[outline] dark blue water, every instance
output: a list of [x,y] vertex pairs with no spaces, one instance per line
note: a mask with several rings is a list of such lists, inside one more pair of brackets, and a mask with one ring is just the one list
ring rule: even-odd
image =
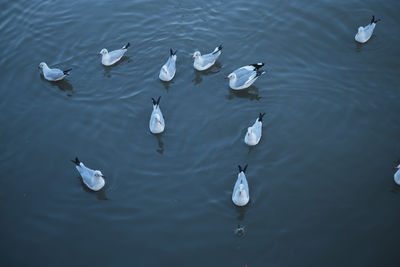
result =
[[[393,181],[393,167],[400,156],[400,87],[400,1],[200,1],[20,1],[0,3],[1,84],[0,97],[0,189],[1,232],[0,253],[2,266],[245,266],[399,266],[398,254],[400,233],[400,189]],[[223,77],[240,66],[264,61],[266,72],[250,89],[243,92],[232,92]],[[88,166],[100,170],[107,176],[105,189],[95,194],[84,186],[71,161],[76,155]],[[249,164],[247,175],[251,197],[250,204],[243,208],[236,208],[230,200],[239,165]],[[191,55],[197,49],[207,53],[221,43],[225,46],[217,64],[208,71],[199,73],[193,69]],[[166,130],[160,137],[149,133],[148,124],[152,108],[151,97],[162,96],[161,105],[166,123]],[[261,142],[251,150],[242,142],[247,128],[253,123],[259,112],[266,112]],[[102,48],[117,49],[129,41],[131,46],[122,61],[113,67],[103,67],[97,54]],[[53,67],[74,68],[63,82],[51,83],[44,80],[36,66],[43,60]],[[178,49],[177,74],[171,83],[161,83],[158,78],[159,69],[168,57],[169,48]],[[372,14],[381,19],[368,43],[359,46],[353,39],[359,25],[367,25]],[[239,223],[246,230],[242,237],[234,233]]]

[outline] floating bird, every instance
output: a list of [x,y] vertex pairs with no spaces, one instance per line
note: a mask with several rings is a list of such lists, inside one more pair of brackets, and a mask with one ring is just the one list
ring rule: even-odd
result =
[[214,65],[215,61],[217,60],[221,53],[222,47],[222,45],[219,45],[219,46],[215,48],[215,50],[211,53],[203,55],[198,51],[195,51],[192,57],[194,59],[194,63],[193,65],[196,70],[202,71],[207,69]]
[[108,52],[108,50],[104,48],[99,52],[99,55],[102,55],[102,64],[106,66],[110,66],[114,64],[119,61],[126,52],[128,47],[130,46],[130,45],[129,41],[127,44],[120,49],[115,50],[110,52]]
[[258,144],[262,135],[262,119],[265,114],[266,113],[260,113],[254,124],[250,127],[248,127],[248,129],[244,139],[245,143],[250,146],[254,146]]
[[52,69],[48,67],[48,66],[45,62],[41,62],[38,67],[40,70],[41,68],[45,79],[49,81],[57,81],[61,80],[67,75],[69,75],[69,73],[72,69],[71,68],[63,71],[59,69],[55,68]]
[[368,41],[372,35],[377,22],[381,20],[379,19],[375,20],[375,18],[373,15],[372,18],[369,24],[364,27],[360,26],[356,35],[355,36],[355,40],[360,43],[364,43]]
[[249,190],[248,185],[245,174],[248,165],[247,165],[242,169],[240,165],[238,165],[239,170],[238,177],[233,190],[232,196],[232,200],[235,205],[240,206],[245,206],[249,201]]
[[98,191],[104,187],[105,183],[104,176],[101,171],[97,170],[93,170],[89,168],[87,168],[76,156],[75,160],[71,160],[75,165],[76,163],[76,168],[80,174],[84,183],[85,183],[87,187],[94,191]]
[[396,170],[397,170],[395,174],[394,175],[394,180],[398,186],[399,184],[400,186],[400,164],[397,166],[393,168]]
[[259,69],[264,66],[264,63],[255,63],[257,64],[253,64],[242,67],[238,69],[231,73],[227,76],[225,78],[229,79],[229,85],[232,89],[237,90],[245,89],[252,85],[261,75],[265,73],[265,71]]
[[153,105],[153,109],[149,123],[149,127],[151,132],[154,134],[162,133],[163,132],[165,128],[165,124],[163,116],[159,106],[159,104],[161,96],[160,96],[157,101],[153,98],[152,99]]
[[172,80],[175,74],[176,70],[176,61],[177,57],[176,55],[177,51],[173,52],[172,48],[171,50],[170,48],[170,55],[167,61],[162,67],[160,70],[159,76],[160,80],[164,81],[168,81]]

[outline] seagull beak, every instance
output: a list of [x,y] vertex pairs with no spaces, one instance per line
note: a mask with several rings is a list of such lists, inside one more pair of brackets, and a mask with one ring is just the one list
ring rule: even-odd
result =
[[192,56],[192,59],[195,59],[195,56]]
[[97,53],[97,55],[101,55],[101,53]]
[[224,76],[224,79],[229,79],[229,77],[228,76]]
[[103,175],[101,175],[102,178],[107,178]]
[[399,167],[396,166],[392,168],[395,170],[399,170]]

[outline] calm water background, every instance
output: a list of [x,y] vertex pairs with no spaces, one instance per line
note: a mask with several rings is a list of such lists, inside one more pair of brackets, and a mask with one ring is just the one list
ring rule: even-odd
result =
[[[0,99],[0,168],[1,232],[0,251],[2,266],[245,266],[399,266],[400,188],[393,183],[394,161],[400,158],[400,65],[400,1],[243,1],[239,0],[195,2],[191,1],[24,1],[2,1],[0,5],[1,82]],[[239,66],[265,61],[267,73],[247,91],[238,93],[231,91],[223,77]],[[97,193],[86,190],[70,160],[76,155],[89,167],[101,169],[107,177],[104,190]],[[231,192],[237,176],[237,165],[247,163],[251,202],[246,208],[235,208],[231,201]],[[211,70],[201,73],[194,71],[190,54],[197,48],[204,52],[213,50],[221,42],[224,46],[222,56]],[[149,134],[148,123],[152,107],[150,98],[160,96],[167,129],[160,137]],[[266,112],[261,143],[250,150],[243,141],[246,128],[253,123],[259,112]],[[121,63],[109,68],[103,67],[97,54],[103,47],[113,50],[128,42],[132,44]],[[53,66],[74,69],[64,82],[50,83],[42,78],[37,67],[42,60]],[[158,70],[167,59],[170,47],[178,50],[177,75],[169,84],[158,81]],[[372,14],[382,19],[370,41],[362,46],[353,42],[357,27],[368,23]],[[234,231],[238,224],[245,226],[246,234],[242,237],[235,236]]]

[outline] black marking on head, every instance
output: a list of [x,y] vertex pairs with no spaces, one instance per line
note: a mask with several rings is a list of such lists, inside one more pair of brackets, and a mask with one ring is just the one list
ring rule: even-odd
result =
[[262,122],[262,120],[263,116],[267,113],[259,113],[258,121]]
[[78,158],[76,156],[75,160],[71,160],[72,162],[78,166],[80,166],[80,162]]

